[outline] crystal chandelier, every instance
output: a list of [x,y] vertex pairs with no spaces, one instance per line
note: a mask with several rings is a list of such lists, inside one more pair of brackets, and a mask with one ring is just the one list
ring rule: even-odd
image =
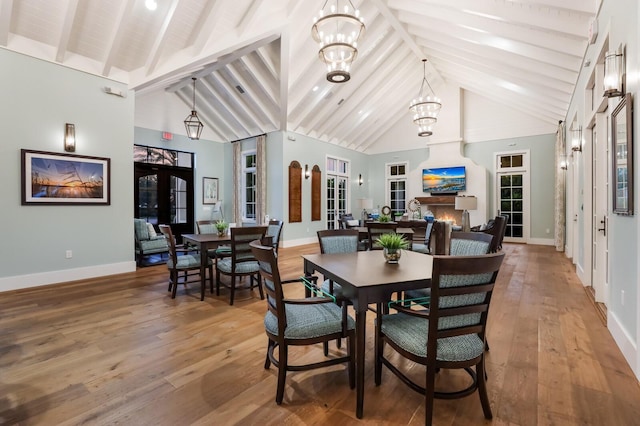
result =
[[437,121],[437,116],[441,108],[441,100],[435,94],[427,80],[426,75],[426,65],[427,59],[423,59],[423,78],[418,96],[411,101],[409,109],[412,115],[413,121],[418,127],[418,136],[424,137],[432,135],[432,127]]
[[349,0],[347,5],[340,9],[338,0],[330,6],[329,10],[325,11],[329,0],[326,0],[319,14],[319,18],[314,18],[314,23],[312,27],[312,35],[314,39],[320,45],[319,58],[327,65],[327,80],[334,83],[342,83],[349,80],[351,64],[357,58],[357,43],[366,31],[363,19],[359,14],[359,10],[355,9],[353,3]]
[[202,122],[199,119],[195,107],[195,99],[196,93],[195,86],[196,78],[192,78],[193,82],[193,107],[190,114],[184,121],[185,126],[188,137],[193,140],[197,140],[199,139],[204,126]]

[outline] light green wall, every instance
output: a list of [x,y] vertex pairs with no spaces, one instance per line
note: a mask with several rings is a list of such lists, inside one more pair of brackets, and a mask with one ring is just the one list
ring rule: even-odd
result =
[[[490,201],[496,198],[494,184],[495,175],[495,153],[500,152],[520,150],[530,150],[530,181],[531,187],[530,238],[553,239],[554,233],[554,212],[555,162],[554,158],[556,134],[545,135],[488,141],[480,143],[466,144],[464,151],[466,156],[487,169],[489,173],[488,197]],[[489,217],[496,216],[496,211],[490,211]],[[489,202],[490,209],[494,207],[494,202]],[[549,228],[549,233],[545,232]]]
[[[5,182],[0,188],[4,229],[0,246],[0,290],[30,286],[55,279],[56,271],[79,270],[98,265],[105,271],[130,269],[134,257],[132,240],[133,180],[132,154],[133,136],[134,96],[121,84],[9,51],[0,49],[1,78],[0,83],[0,131],[4,138],[0,146],[0,167]],[[76,154],[111,158],[111,205],[71,206],[21,205],[20,149],[27,149],[63,153],[63,132],[65,123],[75,123],[77,143]],[[126,98],[104,94],[104,86],[111,86],[128,94]],[[66,250],[72,250],[73,258],[65,259]]]
[[[555,135],[542,135],[536,136],[500,140],[469,144],[464,145],[464,155],[488,170],[488,194],[489,200],[493,200],[495,196],[493,185],[495,172],[494,168],[495,153],[500,152],[526,149],[530,150],[531,180],[531,205],[533,206],[531,216],[531,238],[552,239],[554,234],[554,175],[549,170],[553,170],[554,158]],[[409,171],[413,171],[429,158],[429,148],[413,150],[374,155],[369,157],[370,192],[374,201],[374,205],[383,205],[385,200],[383,195],[385,190],[385,163],[409,161]],[[497,215],[493,208],[493,203],[489,202],[488,218]]]

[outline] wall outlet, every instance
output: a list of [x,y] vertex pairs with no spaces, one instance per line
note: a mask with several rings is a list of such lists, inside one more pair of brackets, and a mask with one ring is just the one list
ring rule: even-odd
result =
[[72,252],[72,250],[66,250],[65,256],[67,259],[71,259],[73,255]]
[[623,290],[621,290],[621,306],[624,306],[625,298],[625,291]]

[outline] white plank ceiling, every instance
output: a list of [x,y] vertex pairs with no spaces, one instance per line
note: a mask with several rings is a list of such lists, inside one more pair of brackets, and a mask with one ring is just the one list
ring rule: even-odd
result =
[[349,82],[340,85],[327,82],[310,33],[312,21],[325,0],[157,0],[157,10],[149,11],[142,0],[2,0],[0,7],[0,46],[12,50],[126,83],[139,93],[158,90],[173,92],[189,110],[193,99],[191,76],[197,77],[196,110],[219,141],[231,141],[277,130],[293,131],[363,152],[376,141],[374,136],[382,133],[403,117],[409,120],[408,103],[417,94],[422,77],[422,58],[428,58],[427,79],[436,91],[446,82],[554,125],[564,118],[588,42],[589,23],[596,16],[598,0],[352,0],[365,19],[366,29]]

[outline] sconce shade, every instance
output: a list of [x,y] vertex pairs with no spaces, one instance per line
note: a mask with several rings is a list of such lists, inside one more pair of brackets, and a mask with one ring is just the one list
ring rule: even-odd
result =
[[67,123],[65,124],[64,147],[65,152],[75,152],[76,145],[75,132],[75,128],[74,124]]
[[582,151],[582,129],[583,128],[579,127],[575,129],[571,129],[572,135],[572,143],[571,148],[573,151],[580,152]]
[[605,56],[604,73],[604,80],[603,84],[604,90],[604,96],[609,97],[616,97],[621,96],[624,92],[623,88],[624,66],[624,56],[621,49],[611,52],[607,52]]
[[198,140],[202,132],[204,126],[202,122],[198,118],[195,106],[195,84],[196,78],[192,78],[193,82],[193,106],[190,114],[184,121],[186,132],[188,137],[193,140]]
[[561,171],[562,170],[567,170],[568,168],[568,162],[566,158],[566,155],[561,155],[559,163]]
[[306,180],[307,179],[310,177],[310,173],[309,169],[308,164],[305,164],[305,170],[304,174]]
[[456,196],[455,199],[455,207],[454,205],[455,210],[473,210],[477,209],[477,198],[474,196]]
[[360,187],[363,183],[363,179],[361,174],[359,174],[358,179],[358,183]]

